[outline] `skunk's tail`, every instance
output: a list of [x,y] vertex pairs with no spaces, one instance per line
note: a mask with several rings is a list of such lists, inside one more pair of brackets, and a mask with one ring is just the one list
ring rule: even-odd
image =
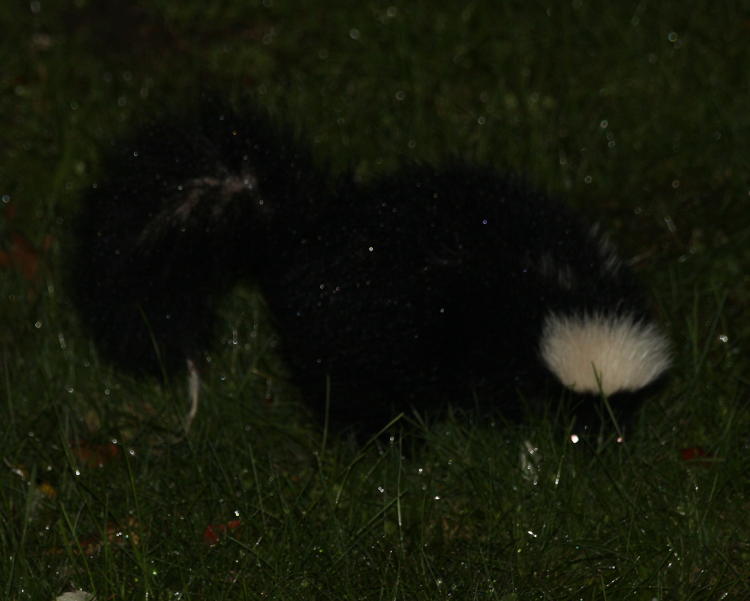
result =
[[[200,111],[188,118],[154,122],[129,141],[112,146],[101,165],[107,181],[93,184],[86,194],[76,231],[71,280],[73,299],[86,326],[95,339],[103,356],[130,370],[160,373],[184,365],[185,357],[193,357],[207,346],[214,323],[214,304],[241,275],[275,267],[277,250],[288,246],[290,239],[303,234],[306,216],[313,214],[312,205],[327,197],[325,178],[316,171],[309,153],[291,133],[278,128],[265,114],[243,112],[241,117],[226,106],[206,102]],[[284,215],[295,215],[293,227],[278,225]]]

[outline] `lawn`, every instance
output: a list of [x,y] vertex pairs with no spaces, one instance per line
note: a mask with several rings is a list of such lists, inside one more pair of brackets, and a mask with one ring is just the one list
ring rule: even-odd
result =
[[[537,2],[505,1],[380,3],[255,1],[200,2],[97,0],[5,2],[0,17],[0,363],[0,599],[47,601],[80,588],[103,600],[439,600],[746,600],[750,594],[750,160],[750,8],[738,2]],[[606,226],[647,289],[655,313],[673,341],[674,365],[667,386],[642,406],[635,435],[625,445],[606,441],[597,449],[566,443],[554,402],[519,424],[457,412],[438,418],[407,415],[396,419],[386,436],[358,443],[317,423],[289,383],[262,297],[253,288],[239,288],[227,299],[204,379],[201,410],[187,438],[179,433],[188,400],[184,381],[136,379],[101,361],[78,321],[66,291],[71,231],[82,191],[98,179],[100,151],[154,112],[183,103],[208,88],[238,102],[249,97],[311,139],[317,161],[335,171],[352,167],[363,181],[410,161],[430,162],[457,156],[514,170]]]

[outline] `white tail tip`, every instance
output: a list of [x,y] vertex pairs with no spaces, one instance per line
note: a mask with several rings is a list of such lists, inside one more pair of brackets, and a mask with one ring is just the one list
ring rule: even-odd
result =
[[551,313],[545,319],[540,345],[540,353],[545,364],[564,386],[576,392],[610,395],[622,391],[636,391],[655,381],[670,365],[669,343],[654,324],[641,321],[629,315],[612,315],[598,314],[579,316],[568,316]]

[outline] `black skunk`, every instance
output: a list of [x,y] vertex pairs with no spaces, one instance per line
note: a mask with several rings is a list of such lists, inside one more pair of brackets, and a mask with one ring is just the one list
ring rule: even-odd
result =
[[84,199],[73,266],[73,299],[104,356],[127,368],[173,371],[210,344],[215,302],[241,277],[257,281],[269,304],[295,382],[311,403],[321,404],[328,390],[333,421],[381,426],[397,411],[467,401],[509,412],[517,403],[518,391],[537,389],[554,380],[578,394],[607,395],[638,391],[658,380],[669,365],[668,342],[651,320],[629,272],[598,228],[585,225],[569,209],[537,192],[518,177],[499,174],[491,168],[454,161],[438,167],[409,166],[369,184],[359,185],[347,174],[335,182],[318,171],[305,145],[261,114],[209,106],[190,119],[158,122],[128,142],[115,144],[102,166],[105,179],[91,187]]

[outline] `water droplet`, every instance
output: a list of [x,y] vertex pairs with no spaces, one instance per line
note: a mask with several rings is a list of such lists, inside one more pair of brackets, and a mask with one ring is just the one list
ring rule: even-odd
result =
[[360,32],[357,28],[353,28],[349,30],[349,35],[351,39],[355,40],[359,40],[361,36]]

